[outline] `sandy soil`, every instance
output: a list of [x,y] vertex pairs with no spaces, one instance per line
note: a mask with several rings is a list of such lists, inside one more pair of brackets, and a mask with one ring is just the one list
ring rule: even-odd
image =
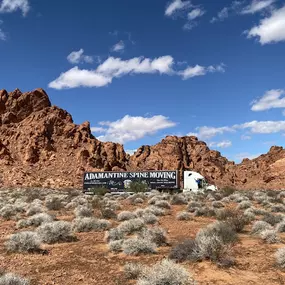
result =
[[[171,247],[161,247],[156,255],[143,255],[136,257],[131,257],[124,254],[114,254],[109,252],[107,245],[104,241],[104,232],[77,233],[78,241],[70,243],[64,243],[44,246],[49,250],[49,255],[33,254],[8,254],[3,245],[8,235],[16,231],[14,221],[1,221],[0,226],[0,268],[16,273],[31,280],[32,284],[47,285],[69,285],[82,284],[113,285],[134,284],[123,279],[123,267],[126,262],[137,261],[146,264],[152,264],[168,255]],[[237,265],[229,269],[223,269],[212,263],[207,261],[197,263],[185,262],[181,264],[193,274],[194,279],[201,285],[220,284],[237,284],[241,285],[262,284],[285,284],[285,273],[275,266],[274,254],[277,248],[283,247],[284,243],[274,244],[264,244],[260,239],[249,235],[250,224],[243,233],[239,235],[240,240],[233,248],[232,256],[236,258]],[[197,231],[215,220],[211,218],[195,217],[195,221],[177,221],[175,217],[177,212],[184,210],[186,206],[172,206],[169,215],[160,218],[159,226],[167,230],[170,243],[174,245],[187,238],[194,237]],[[132,210],[141,206],[132,206],[126,205],[123,210]],[[64,215],[58,219],[69,220],[73,217]],[[285,233],[279,236],[285,241]]]

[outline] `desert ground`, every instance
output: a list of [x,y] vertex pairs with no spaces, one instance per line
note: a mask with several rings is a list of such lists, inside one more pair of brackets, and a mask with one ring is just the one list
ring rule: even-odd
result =
[[0,193],[0,214],[1,218],[0,229],[0,267],[1,271],[0,284],[24,285],[28,284],[49,285],[76,284],[121,285],[126,284],[153,285],[216,284],[285,284],[285,244],[285,191],[250,191],[244,192],[227,189],[215,194],[180,194],[172,195],[154,192],[147,196],[141,193],[116,197],[109,194],[91,196],[75,190],[58,191],[49,189],[18,189],[2,189]]

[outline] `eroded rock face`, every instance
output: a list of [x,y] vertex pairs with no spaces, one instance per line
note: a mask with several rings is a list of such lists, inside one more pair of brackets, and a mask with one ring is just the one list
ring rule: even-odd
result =
[[82,177],[83,171],[88,170],[107,170],[106,171],[126,169],[126,155],[121,145],[112,143],[103,143],[99,141],[91,134],[89,122],[78,125],[74,124],[71,115],[56,106],[52,106],[47,95],[42,89],[38,89],[31,92],[23,93],[18,89],[10,93],[4,90],[0,90],[0,112],[1,116],[0,133],[0,164],[2,175],[2,185],[9,186],[17,185],[22,186],[69,187],[81,187]]
[[195,137],[182,137],[168,136],[159,143],[153,146],[141,146],[134,155],[130,157],[128,167],[131,170],[138,170],[153,169],[162,170],[166,169],[173,170],[177,169],[181,171],[181,179],[183,170],[193,170],[202,174],[210,182],[215,184],[220,187],[233,186],[242,189],[285,189],[285,171],[283,171],[285,164],[285,150],[281,147],[272,147],[268,153],[252,160],[246,159],[240,164],[229,161],[217,151],[210,150],[205,143],[200,141]]
[[180,170],[182,175],[182,170],[192,170],[202,173],[210,182],[220,186],[233,186],[243,189],[285,189],[285,150],[281,147],[272,147],[268,153],[252,160],[246,159],[240,164],[236,165],[225,158],[217,151],[210,150],[205,143],[200,141],[195,137],[184,137],[168,136],[159,143],[153,146],[141,146],[132,157],[125,153],[122,145],[109,142],[103,143],[96,139],[91,133],[89,122],[78,125],[74,124],[71,115],[65,111],[55,106],[51,106],[50,100],[44,90],[38,89],[31,92],[23,93],[17,89],[10,93],[4,90],[0,90],[0,186],[36,186],[60,188],[75,187],[82,188],[82,176],[84,171],[158,170]]

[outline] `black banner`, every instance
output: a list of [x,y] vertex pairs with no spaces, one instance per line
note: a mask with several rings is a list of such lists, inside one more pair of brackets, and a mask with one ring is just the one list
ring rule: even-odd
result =
[[178,171],[144,171],[140,172],[84,172],[83,185],[84,190],[101,187],[114,191],[125,190],[129,188],[130,183],[134,181],[137,182],[145,183],[148,185],[148,189],[178,189]]

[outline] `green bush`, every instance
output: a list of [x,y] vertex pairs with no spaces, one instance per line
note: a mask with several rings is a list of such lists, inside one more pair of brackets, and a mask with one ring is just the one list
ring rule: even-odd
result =
[[144,183],[137,181],[132,181],[130,184],[129,189],[131,192],[138,193],[143,193],[148,191],[148,185]]

